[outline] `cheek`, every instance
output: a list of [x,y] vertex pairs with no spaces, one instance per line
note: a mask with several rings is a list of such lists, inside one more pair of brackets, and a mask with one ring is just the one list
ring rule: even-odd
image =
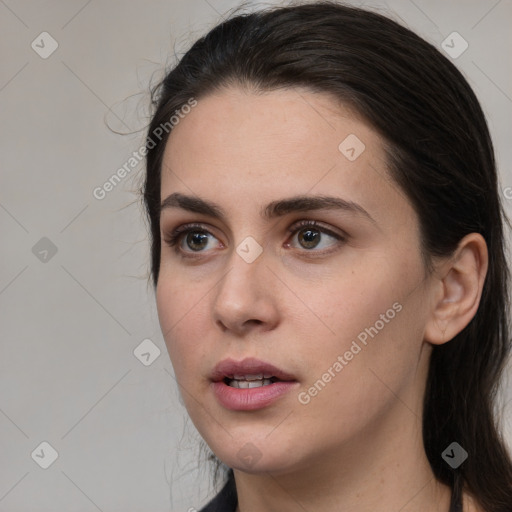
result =
[[160,275],[156,291],[156,299],[158,315],[161,329],[167,348],[172,363],[177,377],[181,375],[185,377],[194,373],[197,375],[197,362],[201,360],[203,354],[207,349],[207,339],[205,335],[205,324],[208,320],[205,308],[207,304],[204,289],[200,286],[195,287],[179,279],[165,273]]
[[422,326],[425,321],[421,299],[422,270],[416,261],[395,258],[383,257],[374,254],[372,263],[363,262],[327,282],[314,293],[307,294],[313,311],[321,311],[321,322],[312,322],[309,327],[304,323],[304,332],[315,333],[322,339],[322,351],[320,355],[317,343],[305,347],[307,361],[312,361],[317,379],[331,367],[338,357],[346,354],[351,370],[343,372],[357,379],[361,372],[368,378],[370,368],[392,374],[396,371],[402,374],[415,360],[422,343]]
[[[336,334],[321,340],[326,343],[320,352],[318,343],[314,344],[315,349],[305,351],[302,355],[303,359],[310,361],[298,407],[303,421],[304,437],[317,436],[320,428],[326,440],[337,440],[352,437],[367,426],[376,425],[397,405],[404,415],[411,414],[411,410],[419,410],[418,391],[415,382],[421,344],[421,331],[418,327],[415,308],[407,304],[390,319],[393,314],[388,314],[388,324],[379,318],[382,312],[385,316],[389,305],[386,300],[376,299],[371,303],[362,303],[359,311],[347,310],[335,328]],[[372,315],[367,311],[375,311],[378,315]]]
[[383,261],[374,260],[371,264],[361,264],[351,267],[349,271],[340,273],[327,281],[323,287],[314,293],[308,293],[309,301],[316,297],[315,304],[310,308],[321,313],[322,320],[330,329],[335,338],[348,340],[356,337],[359,333],[378,322],[381,327],[380,315],[384,314],[386,319],[392,321],[396,315],[396,309],[392,309],[394,304],[402,301],[407,284],[404,279],[399,279],[392,276],[398,272],[395,268],[391,268]]

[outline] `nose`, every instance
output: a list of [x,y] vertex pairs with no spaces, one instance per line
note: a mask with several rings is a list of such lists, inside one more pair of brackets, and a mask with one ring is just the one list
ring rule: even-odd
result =
[[275,328],[279,320],[278,316],[277,297],[275,291],[275,279],[272,273],[268,268],[265,261],[264,252],[255,261],[248,263],[234,251],[233,252],[228,270],[218,284],[214,298],[212,315],[214,321],[224,332],[228,331],[239,336],[242,336],[253,330],[266,331]]

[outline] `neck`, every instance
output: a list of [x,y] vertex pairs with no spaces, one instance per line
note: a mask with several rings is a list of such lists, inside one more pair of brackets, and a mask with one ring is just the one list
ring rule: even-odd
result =
[[240,512],[290,512],[316,510],[335,510],[339,512],[398,512],[449,512],[451,490],[435,479],[424,451],[421,435],[421,419],[397,399],[395,413],[388,416],[392,421],[380,418],[378,428],[370,428],[341,446],[330,447],[325,453],[317,453],[298,467],[286,472],[266,472],[251,474],[234,469]]

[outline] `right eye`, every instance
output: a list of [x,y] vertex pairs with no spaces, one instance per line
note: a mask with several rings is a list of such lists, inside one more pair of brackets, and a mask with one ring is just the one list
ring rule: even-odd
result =
[[175,252],[186,257],[195,253],[205,252],[211,248],[212,240],[217,240],[217,238],[208,231],[203,225],[197,224],[190,224],[186,225],[180,226],[163,239],[167,245],[174,248]]

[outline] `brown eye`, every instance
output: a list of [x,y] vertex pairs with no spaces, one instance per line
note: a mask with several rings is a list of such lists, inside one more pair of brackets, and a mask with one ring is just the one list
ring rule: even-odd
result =
[[298,234],[298,239],[301,246],[307,249],[311,249],[316,247],[320,243],[321,239],[321,235],[319,230],[317,229],[306,228],[299,231]]
[[208,243],[208,236],[206,233],[197,231],[190,231],[185,238],[185,242],[188,248],[189,248],[193,251],[200,251],[206,247]]
[[199,224],[190,224],[177,227],[172,233],[163,236],[164,241],[168,246],[173,248],[176,253],[186,257],[187,255],[192,257],[193,253],[199,253],[206,252],[214,248],[217,241],[217,246],[222,246],[222,243],[209,231]]
[[295,248],[299,248],[305,249],[311,252],[321,253],[323,249],[329,249],[344,242],[347,239],[343,236],[326,227],[320,225],[315,221],[304,220],[290,228],[289,231],[292,235],[292,241],[289,245]]

